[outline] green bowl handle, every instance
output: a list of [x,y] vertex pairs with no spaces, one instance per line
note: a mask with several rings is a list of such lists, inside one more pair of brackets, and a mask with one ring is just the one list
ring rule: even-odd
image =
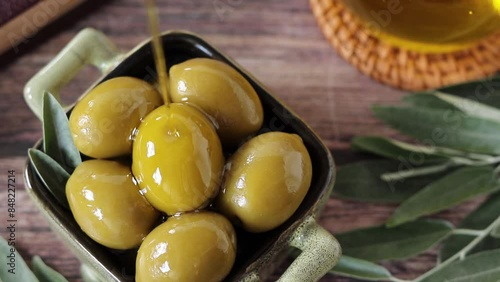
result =
[[293,235],[290,245],[301,250],[301,254],[294,260],[278,281],[285,282],[317,281],[336,265],[341,255],[341,249],[340,245],[333,235],[318,224],[312,215],[297,229]]
[[24,97],[27,104],[39,119],[42,119],[42,101],[43,93],[47,91],[54,95],[60,102],[60,90],[65,85],[79,72],[82,67],[89,64],[98,68],[103,74],[108,72],[113,68],[122,60],[123,56],[109,39],[103,33],[91,28],[85,28],[76,35],[60,52],[55,58],[34,76],[30,80],[26,85],[24,89]]

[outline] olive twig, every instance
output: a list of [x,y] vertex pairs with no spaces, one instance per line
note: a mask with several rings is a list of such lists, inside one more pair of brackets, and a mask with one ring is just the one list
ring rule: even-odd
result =
[[465,165],[468,166],[482,166],[495,164],[500,162],[500,157],[491,157],[487,159],[479,160],[474,160],[465,158],[457,157],[453,157],[448,161],[440,164],[422,167],[415,168],[401,171],[384,173],[381,175],[381,179],[385,181],[397,181],[408,178],[413,177],[424,175],[432,174],[441,172],[453,167]]
[[426,278],[430,276],[446,266],[457,260],[457,259],[462,260],[467,254],[469,252],[487,236],[488,236],[490,232],[500,224],[500,217],[499,217],[494,221],[487,227],[481,231],[479,231],[477,237],[475,238],[468,244],[458,252],[437,266],[415,279],[414,282],[422,281]]
[[392,282],[411,282],[411,280],[408,280],[400,279],[396,277],[391,277],[389,280]]
[[475,236],[481,236],[484,234],[484,230],[465,229],[458,228],[460,229],[454,229],[452,232],[453,235],[458,235]]
[[455,165],[452,161],[446,162],[441,164],[430,166],[411,169],[400,171],[395,172],[385,173],[381,175],[381,179],[385,181],[398,181],[402,179],[435,173],[442,172]]

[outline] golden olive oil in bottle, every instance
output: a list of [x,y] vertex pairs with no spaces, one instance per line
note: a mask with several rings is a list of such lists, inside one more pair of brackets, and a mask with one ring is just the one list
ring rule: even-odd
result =
[[343,4],[349,8],[363,23],[369,32],[382,40],[394,45],[421,52],[444,52],[462,49],[500,30],[500,0],[342,0]]

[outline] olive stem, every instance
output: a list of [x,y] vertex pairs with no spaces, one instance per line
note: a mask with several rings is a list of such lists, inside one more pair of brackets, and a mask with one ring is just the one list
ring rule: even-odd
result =
[[458,235],[475,236],[480,236],[484,235],[484,231],[482,230],[464,229],[456,229],[451,233],[454,235]]
[[478,244],[495,228],[500,225],[500,216],[496,220],[491,223],[488,227],[481,231],[481,233],[468,244],[458,252],[440,264],[436,267],[430,270],[413,281],[415,282],[419,282],[432,275],[440,270],[446,266],[457,260],[463,260],[467,254]]
[[474,153],[466,152],[449,148],[443,147],[435,147],[434,149],[434,153],[435,153],[449,157],[456,157],[470,159],[478,161],[491,161],[491,159],[495,157],[494,156],[483,154]]
[[407,178],[441,172],[453,166],[455,164],[451,162],[447,162],[445,163],[431,166],[415,168],[396,172],[385,173],[381,175],[381,179],[385,181],[398,181]]
[[158,74],[157,77],[161,94],[163,98],[165,104],[168,105],[169,101],[167,82],[168,82],[168,76],[166,68],[166,62],[163,49],[160,38],[159,34],[159,23],[158,12],[154,0],[145,0],[146,4],[148,19],[148,24],[149,30],[152,35],[152,47],[155,61],[156,69]]
[[500,157],[493,157],[483,160],[473,160],[465,158],[457,157],[453,157],[448,161],[440,164],[422,167],[419,167],[401,171],[384,173],[381,175],[381,179],[385,181],[397,181],[408,178],[412,177],[425,175],[437,173],[441,172],[453,167],[465,165],[470,166],[478,166],[491,165],[500,162]]
[[401,279],[395,277],[391,277],[389,280],[393,282],[411,282],[411,280],[407,280]]

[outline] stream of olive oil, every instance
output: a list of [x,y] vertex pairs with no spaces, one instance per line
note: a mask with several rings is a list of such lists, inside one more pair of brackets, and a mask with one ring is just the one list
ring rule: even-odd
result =
[[152,36],[152,45],[157,74],[159,89],[163,98],[165,104],[169,104],[168,87],[168,77],[166,67],[166,62],[165,58],[162,44],[160,39],[159,24],[159,18],[157,8],[155,4],[155,0],[145,0],[146,9],[147,9],[148,24],[149,30]]

